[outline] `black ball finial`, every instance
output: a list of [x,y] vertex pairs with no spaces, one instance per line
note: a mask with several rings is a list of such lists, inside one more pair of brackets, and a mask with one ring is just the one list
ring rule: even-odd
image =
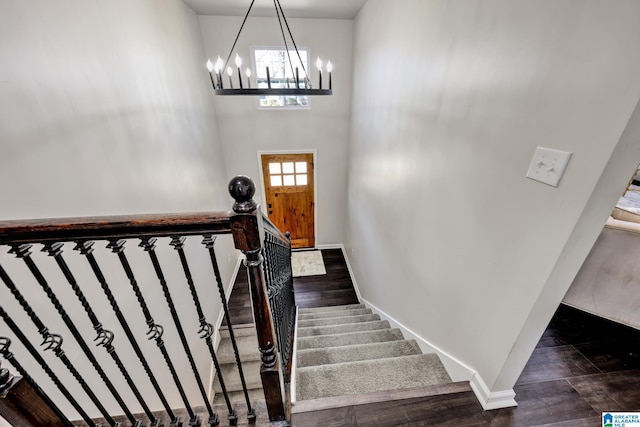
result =
[[233,207],[233,210],[238,213],[246,213],[254,211],[256,209],[257,205],[253,199],[256,189],[255,184],[250,177],[243,175],[237,175],[229,183],[229,193],[236,201]]

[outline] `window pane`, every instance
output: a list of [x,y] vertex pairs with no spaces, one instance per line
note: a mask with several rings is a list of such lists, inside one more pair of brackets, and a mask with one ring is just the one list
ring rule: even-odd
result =
[[296,175],[296,184],[302,186],[308,185],[307,184],[307,175],[305,174],[298,174],[300,175]]
[[282,173],[286,174],[290,174],[294,173],[294,163],[292,162],[286,162],[282,163]]
[[307,169],[307,163],[305,162],[296,162],[295,166],[296,172],[297,173],[305,173],[306,175]]
[[280,163],[269,163],[269,173],[272,174],[281,174],[281,170]]
[[[300,87],[307,88],[304,69],[310,73],[310,69],[308,57],[308,51],[305,49],[299,49],[300,59],[295,50],[290,50],[288,55],[286,49],[282,48],[262,49],[253,49],[255,72],[255,81],[258,88],[268,88],[266,68],[269,67],[269,75],[272,88],[283,88],[295,86],[295,70],[297,67],[300,83]],[[260,96],[258,105],[262,108],[306,108],[309,104],[309,100],[307,96]],[[289,57],[291,60],[291,65],[289,62]]]
[[272,175],[271,177],[270,175],[271,185],[272,186],[282,186],[282,177],[279,175]]
[[287,186],[291,186],[295,185],[294,175],[284,175],[284,185]]

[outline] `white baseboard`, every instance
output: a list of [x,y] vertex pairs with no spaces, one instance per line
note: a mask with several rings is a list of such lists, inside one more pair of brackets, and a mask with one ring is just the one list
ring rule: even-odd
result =
[[470,385],[484,410],[490,410],[517,406],[517,402],[515,400],[515,393],[512,389],[495,392],[491,392],[479,374],[475,373],[470,382]]
[[400,329],[406,339],[413,339],[417,342],[423,353],[436,353],[439,357],[452,380],[455,381],[469,381],[471,387],[480,403],[485,410],[517,406],[517,404],[514,399],[515,395],[512,389],[498,392],[490,392],[480,375],[474,370],[465,364],[425,339],[391,316],[386,313],[364,298],[359,299],[375,313],[379,315],[381,319],[389,321],[391,327]]

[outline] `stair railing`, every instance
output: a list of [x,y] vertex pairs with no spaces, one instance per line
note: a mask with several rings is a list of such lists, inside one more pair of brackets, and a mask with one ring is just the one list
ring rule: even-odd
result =
[[[253,199],[255,185],[248,177],[238,176],[229,183],[229,190],[235,201],[233,212],[185,214],[121,216],[0,222],[0,248],[5,247],[25,264],[29,277],[13,274],[0,265],[0,281],[12,294],[14,301],[0,300],[0,316],[7,328],[0,328],[0,353],[22,376],[14,377],[5,369],[0,370],[0,415],[21,425],[74,425],[38,385],[38,379],[47,376],[88,426],[102,425],[87,414],[99,412],[106,424],[115,427],[122,426],[103,405],[104,397],[113,400],[131,426],[164,426],[165,413],[170,427],[203,425],[197,413],[196,403],[208,414],[207,425],[218,425],[220,421],[211,404],[194,356],[193,343],[188,337],[198,336],[204,340],[215,368],[225,401],[229,425],[236,425],[239,417],[229,398],[212,340],[214,329],[206,318],[197,286],[217,285],[228,326],[246,402],[248,423],[255,423],[256,416],[249,399],[243,370],[233,332],[215,251],[216,236],[231,234],[236,248],[245,253],[261,360],[261,376],[270,420],[286,423],[283,371],[278,352],[279,348],[286,367],[290,355],[293,299],[288,239],[263,217]],[[157,323],[152,315],[161,310],[139,283],[141,268],[149,270],[156,279],[173,323],[170,327],[179,339],[169,347],[181,347],[197,386],[187,389],[181,364],[163,341],[165,327]],[[207,284],[197,283],[190,266],[196,264],[186,256],[197,249],[184,250],[188,236],[201,236],[216,278]],[[128,295],[114,295],[112,270],[93,251],[100,246],[108,248],[117,259],[122,277],[128,281]],[[158,356],[145,353],[132,322],[139,321],[141,315],[145,318],[147,339],[154,341],[167,371],[161,372],[157,365],[150,366],[149,358]],[[55,334],[34,308],[35,299],[49,301],[68,330]],[[157,250],[165,251],[166,241],[177,254],[186,285],[169,276]],[[84,355],[81,363],[91,367],[99,379],[87,375],[87,368],[77,369],[78,357],[68,357],[63,346],[70,335]],[[189,293],[199,325],[183,324],[185,305],[177,306],[176,295]],[[98,294],[102,295],[104,306],[108,303],[118,324],[108,325],[94,305]],[[143,266],[130,263],[135,257],[125,246],[137,242],[151,262]],[[75,272],[79,262],[88,263],[87,269],[95,278],[102,292],[83,282],[84,276]],[[45,262],[32,253],[38,247],[56,264],[60,274],[49,277]],[[55,372],[54,363],[48,362],[47,350],[51,351],[70,374],[62,379]],[[89,343],[93,340],[108,354],[114,367],[99,361]],[[70,287],[78,302],[65,301],[58,283],[61,279]],[[137,317],[130,315],[131,307],[122,307],[119,302],[134,297],[140,313]],[[181,397],[181,408],[172,408],[166,394],[176,390]],[[159,399],[164,409],[161,413],[151,411],[148,402],[149,396]],[[20,360],[26,359],[43,370],[36,374],[27,372]],[[133,372],[142,367],[146,375],[145,381],[134,380]],[[157,380],[168,373],[171,378],[171,391]],[[83,333],[83,322],[91,325],[96,335],[89,337]],[[37,283],[42,293],[33,292],[33,286],[24,286],[23,281]],[[69,247],[79,252],[79,260],[70,260]],[[185,409],[188,419],[184,421],[176,414],[177,409]],[[115,339],[114,329],[123,331],[128,343],[122,338]],[[41,349],[34,342],[35,330],[42,337]],[[12,352],[10,334],[21,345]],[[22,312],[22,321],[14,320],[10,313]],[[83,310],[66,308],[79,302]],[[126,392],[115,384],[127,383]],[[109,391],[102,396],[97,390],[104,388]],[[79,401],[90,402],[90,409],[82,405]],[[135,400],[123,398],[123,394],[135,396]]]

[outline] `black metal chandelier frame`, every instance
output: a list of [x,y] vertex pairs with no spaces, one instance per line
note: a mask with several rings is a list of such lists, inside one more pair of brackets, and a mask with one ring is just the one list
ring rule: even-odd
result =
[[[252,88],[243,86],[240,68],[238,66],[239,88],[224,88],[223,82],[222,71],[227,69],[229,62],[246,22],[256,0],[252,0],[231,48],[223,67],[215,72],[215,81],[212,66],[209,60],[208,67],[211,80],[216,95],[242,95],[265,96],[273,95],[278,96],[301,96],[324,95],[332,95],[332,88],[331,73],[329,70],[329,89],[322,89],[322,74],[320,70],[319,75],[319,88],[312,88],[311,80],[304,64],[301,58],[299,51],[279,0],[273,0],[275,9],[283,39],[289,65],[291,68],[292,74],[296,76],[293,87],[281,88],[273,88],[268,67],[267,68],[267,88]],[[304,78],[300,80],[297,76],[298,72],[294,68],[284,30],[284,26],[286,26],[288,33],[303,70],[304,74]]]

